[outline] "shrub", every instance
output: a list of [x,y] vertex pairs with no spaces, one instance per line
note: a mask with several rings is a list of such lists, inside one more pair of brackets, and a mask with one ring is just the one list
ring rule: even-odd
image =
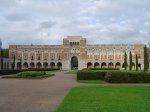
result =
[[57,69],[45,68],[47,69],[43,68],[40,69],[36,68],[28,68],[30,69],[17,70],[0,70],[0,75],[5,75],[16,74],[21,72],[30,71],[51,71],[60,70],[56,68]]
[[121,70],[118,68],[91,68],[91,70]]
[[140,72],[139,73],[135,72],[107,72],[105,76],[105,81],[112,83],[149,83],[150,81],[150,73]]
[[0,75],[5,75],[16,74],[20,72],[23,72],[23,70],[0,70]]
[[40,72],[32,71],[28,71],[26,72],[22,72],[17,74],[18,79],[19,78],[22,78],[35,77],[43,75],[47,75],[46,74],[45,72]]
[[105,72],[99,72],[101,71],[96,72],[92,71],[88,71],[82,70],[83,71],[78,71],[77,74],[77,80],[103,80],[105,75]]
[[55,75],[53,74],[46,74],[46,72],[32,71],[27,71],[25,72],[21,72],[15,75],[9,76],[4,76],[1,78],[18,78],[31,79],[41,79],[49,77]]

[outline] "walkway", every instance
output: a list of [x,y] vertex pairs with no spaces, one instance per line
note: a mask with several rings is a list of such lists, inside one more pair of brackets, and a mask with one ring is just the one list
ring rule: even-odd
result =
[[[76,82],[76,75],[66,74],[63,73],[65,72],[57,72],[55,73],[56,75],[54,76],[46,79],[40,80],[36,80],[16,79],[1,79],[0,77],[0,112],[54,112],[55,110],[62,101],[64,97],[69,91],[72,87],[79,86],[93,86],[90,84],[80,84]],[[106,86],[111,84],[103,84],[100,86]],[[145,86],[147,86],[147,84],[142,84]],[[127,84],[122,84],[123,86]],[[99,85],[98,83],[98,85],[96,84],[98,87]],[[94,87],[95,85],[95,84],[93,85]]]
[[36,80],[16,79],[0,79],[0,112],[54,112],[54,111],[63,99],[66,94],[68,93],[71,88],[78,85],[76,82],[76,76],[74,75],[65,74],[62,72],[55,72],[56,76],[51,77],[46,79],[40,80]]

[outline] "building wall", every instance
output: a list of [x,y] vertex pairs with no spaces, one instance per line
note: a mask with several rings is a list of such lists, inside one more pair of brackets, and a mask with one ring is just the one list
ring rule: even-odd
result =
[[131,50],[133,57],[133,70],[135,67],[135,55],[138,54],[139,60],[139,68],[143,69],[143,49],[144,45],[142,44],[131,44],[133,45],[125,44],[120,44],[114,45],[116,44],[102,45],[87,45],[86,40],[87,39],[80,37],[82,36],[67,36],[69,37],[63,39],[63,45],[10,45],[9,48],[9,56],[10,68],[14,60],[14,56],[15,58],[15,68],[17,69],[24,68],[22,69],[31,68],[60,68],[64,70],[70,70],[71,68],[71,60],[73,56],[77,57],[78,61],[78,69],[81,69],[89,67],[102,68],[118,68],[123,69],[124,57],[125,52],[126,52],[128,56],[128,64],[129,62],[129,53]]

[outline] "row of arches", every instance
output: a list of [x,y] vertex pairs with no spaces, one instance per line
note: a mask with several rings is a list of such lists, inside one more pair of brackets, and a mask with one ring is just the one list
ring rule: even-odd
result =
[[50,65],[46,62],[42,63],[40,62],[36,63],[32,62],[29,64],[26,62],[22,64],[24,65],[21,65],[21,62],[18,62],[17,65],[17,69],[21,69],[22,68],[26,69],[31,68],[57,68],[62,69],[62,64],[63,63],[59,62],[56,64],[53,62],[50,63]]
[[[97,62],[96,61],[93,65],[92,62],[88,62],[87,64],[87,68],[94,68],[92,67],[97,68],[120,68],[118,69],[123,68],[125,67],[123,62],[123,64],[122,64],[119,62],[115,63],[111,62],[107,63],[106,62],[102,62],[101,65]],[[132,68],[135,69],[135,64],[133,61],[132,66]],[[141,70],[141,64],[138,64],[138,66]]]

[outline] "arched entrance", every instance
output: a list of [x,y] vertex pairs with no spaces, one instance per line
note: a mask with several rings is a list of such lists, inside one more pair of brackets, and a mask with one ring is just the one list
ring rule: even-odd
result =
[[75,56],[74,55],[71,59],[71,69],[78,69],[78,58]]

